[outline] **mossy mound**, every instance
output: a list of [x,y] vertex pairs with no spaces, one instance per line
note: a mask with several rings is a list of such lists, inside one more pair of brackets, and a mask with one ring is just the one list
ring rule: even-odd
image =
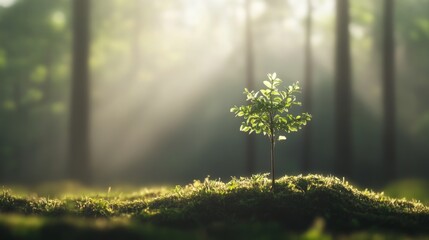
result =
[[162,221],[181,222],[185,223],[194,222],[202,223],[229,220],[233,221],[251,219],[263,221],[272,221],[285,223],[286,227],[293,229],[305,229],[313,223],[314,219],[319,217],[325,220],[329,229],[336,230],[352,230],[372,228],[381,229],[390,229],[413,232],[428,231],[429,217],[429,208],[418,202],[386,197],[383,193],[378,193],[368,190],[361,191],[352,186],[347,182],[334,177],[326,177],[318,175],[298,176],[286,176],[277,180],[275,191],[270,191],[271,181],[264,175],[256,175],[250,178],[233,179],[227,183],[206,178],[203,182],[197,181],[183,188],[177,187],[174,192],[149,202],[146,212],[153,212],[152,218]]
[[216,223],[265,222],[279,223],[287,229],[298,230],[306,229],[318,218],[323,219],[328,229],[332,231],[349,231],[362,229],[389,230],[417,233],[427,233],[429,221],[429,208],[419,202],[389,198],[380,193],[376,193],[369,190],[360,191],[347,182],[334,177],[326,177],[318,175],[296,176],[286,176],[277,180],[275,191],[270,191],[271,183],[266,175],[255,175],[250,178],[234,178],[227,183],[207,178],[182,187],[177,187],[162,191],[154,189],[132,194],[101,194],[82,197],[70,196],[62,198],[52,199],[33,197],[21,197],[15,196],[6,191],[0,194],[0,212],[27,214],[35,214],[45,216],[62,216],[67,215],[91,217],[124,217],[144,222],[176,226],[203,226]]

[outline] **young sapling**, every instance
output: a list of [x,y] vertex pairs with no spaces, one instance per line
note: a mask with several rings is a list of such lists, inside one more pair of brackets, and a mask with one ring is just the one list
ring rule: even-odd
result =
[[270,142],[271,166],[272,190],[275,186],[275,146],[276,142],[286,140],[286,133],[295,132],[299,130],[311,120],[312,116],[308,113],[302,113],[298,115],[293,115],[289,110],[294,106],[300,106],[301,102],[297,101],[295,94],[300,92],[300,88],[297,82],[288,87],[283,90],[279,89],[282,80],[277,77],[276,73],[268,74],[268,79],[262,82],[267,88],[256,91],[250,91],[245,87],[244,92],[247,98],[248,105],[238,106],[231,107],[230,111],[234,113],[236,117],[240,117],[245,118],[240,127],[240,131],[251,133],[262,134],[268,137]]

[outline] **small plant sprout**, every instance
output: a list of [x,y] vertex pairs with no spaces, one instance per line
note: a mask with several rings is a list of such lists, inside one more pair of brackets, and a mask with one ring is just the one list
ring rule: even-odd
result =
[[300,93],[300,89],[298,82],[287,87],[284,91],[279,89],[282,80],[277,77],[276,73],[268,74],[268,80],[262,82],[268,88],[257,91],[250,91],[245,88],[244,93],[247,97],[248,105],[238,106],[232,107],[230,111],[234,113],[236,117],[242,117],[245,121],[241,123],[240,131],[251,133],[262,134],[269,138],[271,150],[271,167],[272,189],[274,189],[275,183],[275,159],[274,150],[276,142],[286,140],[286,133],[296,132],[309,122],[313,117],[308,113],[302,113],[298,115],[294,115],[289,111],[295,105],[300,106],[301,102],[297,101],[295,94]]

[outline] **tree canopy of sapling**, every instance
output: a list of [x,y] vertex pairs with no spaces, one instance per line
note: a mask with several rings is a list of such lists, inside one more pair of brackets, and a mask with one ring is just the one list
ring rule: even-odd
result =
[[289,112],[294,105],[301,106],[301,102],[297,101],[295,93],[300,93],[300,88],[297,82],[288,87],[284,90],[278,89],[283,81],[277,77],[276,73],[268,74],[268,79],[262,82],[268,88],[257,91],[249,91],[246,87],[244,93],[247,98],[248,105],[238,106],[231,107],[230,111],[234,113],[236,117],[240,117],[245,118],[240,127],[240,131],[251,133],[262,134],[268,137],[270,142],[271,162],[271,168],[272,190],[275,186],[275,154],[274,149],[277,141],[286,140],[286,133],[295,132],[299,130],[311,120],[312,116],[308,113],[303,113],[296,115]]

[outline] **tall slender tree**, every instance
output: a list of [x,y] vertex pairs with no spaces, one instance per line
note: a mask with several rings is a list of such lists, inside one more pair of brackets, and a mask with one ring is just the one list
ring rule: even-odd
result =
[[[304,93],[303,91],[304,99],[304,112],[312,112],[312,92],[313,78],[312,73],[313,69],[311,40],[312,34],[312,25],[313,11],[312,0],[307,0],[307,17],[305,21],[305,44],[304,49],[305,55],[304,78]],[[307,173],[310,171],[311,163],[311,128],[311,124],[309,124],[304,130],[303,150],[302,169],[303,173]]]
[[[245,44],[246,50],[245,48],[246,56],[246,86],[249,90],[254,88],[254,75],[253,70],[254,66],[253,51],[253,38],[252,31],[251,8],[251,0],[246,0],[245,3]],[[248,175],[254,173],[255,157],[255,140],[254,135],[247,135],[246,138],[245,154],[246,160],[246,170]]]
[[383,90],[384,125],[383,132],[383,144],[384,154],[383,158],[385,174],[385,179],[388,181],[392,180],[395,176],[396,161],[395,158],[395,66],[394,33],[394,0],[383,0],[383,41],[382,68]]
[[87,183],[90,181],[90,148],[89,133],[90,129],[89,118],[89,68],[88,64],[89,50],[89,31],[90,9],[90,0],[74,0],[73,3],[73,53],[72,79],[71,98],[70,126],[69,155],[69,164],[70,178]]
[[349,37],[349,0],[336,0],[336,36],[335,71],[335,96],[336,110],[335,115],[336,139],[335,173],[341,176],[350,176],[351,172],[351,101],[351,75]]

